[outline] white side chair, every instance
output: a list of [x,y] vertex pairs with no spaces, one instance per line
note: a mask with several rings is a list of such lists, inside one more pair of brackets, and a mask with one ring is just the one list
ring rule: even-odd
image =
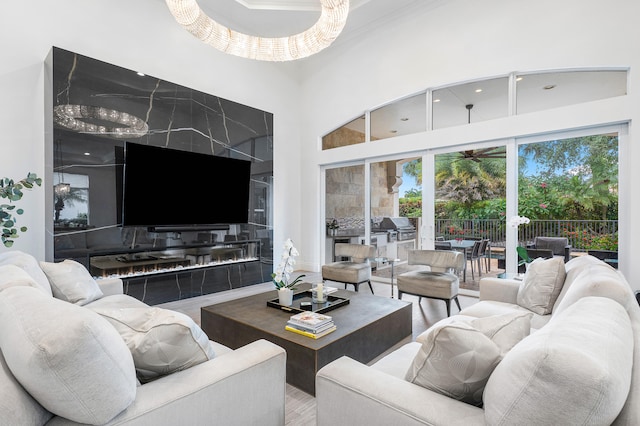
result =
[[400,300],[405,292],[419,297],[419,303],[423,297],[446,301],[447,316],[450,316],[450,308],[451,300],[454,300],[459,310],[461,309],[458,298],[459,282],[458,273],[464,269],[466,260],[462,252],[443,250],[409,250],[408,255],[408,265],[427,265],[430,269],[411,271],[400,274],[397,279],[398,296]]
[[370,245],[343,243],[335,243],[335,257],[347,257],[350,260],[329,263],[322,266],[322,277],[323,281],[327,280],[344,283],[346,288],[348,284],[354,285],[355,291],[359,291],[359,285],[366,282],[370,287],[372,294],[374,293],[371,281],[371,267],[370,260],[375,257],[376,248]]

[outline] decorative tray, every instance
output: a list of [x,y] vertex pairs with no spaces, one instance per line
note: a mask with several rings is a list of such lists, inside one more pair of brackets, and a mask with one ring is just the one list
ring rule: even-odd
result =
[[[348,298],[331,295],[326,295],[324,303],[314,303],[312,300],[312,294],[311,290],[308,290],[293,294],[293,302],[291,306],[284,306],[279,303],[279,297],[267,301],[267,306],[283,310],[284,311],[298,313],[307,311],[311,311],[321,313],[325,313],[350,303]],[[311,304],[307,306],[302,306],[303,302]]]

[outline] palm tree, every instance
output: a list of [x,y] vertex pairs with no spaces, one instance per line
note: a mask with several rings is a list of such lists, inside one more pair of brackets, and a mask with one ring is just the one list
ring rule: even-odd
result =
[[56,194],[54,190],[54,206],[55,212],[54,221],[57,223],[60,219],[60,213],[64,208],[66,203],[69,205],[74,205],[75,202],[82,202],[86,203],[87,200],[85,194],[86,190],[71,187],[69,191],[57,194]]
[[506,167],[504,159],[490,158],[476,159],[462,158],[456,153],[437,156],[435,166],[436,198],[445,201],[454,201],[464,204],[468,210],[475,202],[504,197],[506,185]]

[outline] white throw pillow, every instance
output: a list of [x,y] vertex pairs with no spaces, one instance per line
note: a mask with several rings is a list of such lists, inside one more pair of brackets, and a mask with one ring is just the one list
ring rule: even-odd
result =
[[535,313],[542,315],[550,314],[556,300],[562,289],[566,275],[564,261],[562,257],[556,257],[549,259],[537,258],[529,265],[522,284],[518,292],[517,299],[518,305],[530,310]]
[[0,265],[12,264],[22,269],[33,278],[38,285],[38,288],[46,294],[50,296],[52,295],[52,291],[48,279],[40,267],[37,260],[32,255],[19,251],[9,251],[4,253],[0,254]]
[[434,325],[424,340],[405,377],[406,380],[454,399],[463,401],[475,405],[482,405],[482,394],[487,380],[501,359],[501,349],[489,338],[466,322],[454,322],[439,327]]
[[463,317],[451,317],[451,321],[440,321],[416,339],[422,346],[405,377],[409,381],[453,398],[475,405],[480,405],[485,384],[494,369],[504,355],[523,338],[529,335],[532,313],[515,312],[481,318]]
[[13,286],[30,286],[40,290],[41,289],[37,282],[23,269],[13,264],[0,265],[0,291]]
[[103,318],[89,310],[45,295],[32,287],[20,286],[7,288],[0,293],[0,346],[11,372],[32,397],[50,412],[78,423],[104,424],[128,407],[136,397],[136,378],[134,364],[130,353],[117,331]]
[[196,323],[189,317],[179,312],[153,307],[129,307],[116,309],[108,307],[103,307],[93,304],[88,307],[100,314],[110,322],[120,334],[131,351],[139,378],[143,382],[147,382],[161,376],[185,369],[214,358],[215,353],[208,337]]
[[491,339],[500,349],[502,357],[514,346],[523,339],[530,334],[531,326],[532,313],[517,311],[518,312],[509,313],[487,317],[474,319],[470,321],[470,325]]
[[83,265],[70,259],[67,259],[62,262],[55,263],[45,262],[40,262],[40,266],[48,278],[54,297],[58,299],[82,306],[103,296],[103,294],[96,282]]

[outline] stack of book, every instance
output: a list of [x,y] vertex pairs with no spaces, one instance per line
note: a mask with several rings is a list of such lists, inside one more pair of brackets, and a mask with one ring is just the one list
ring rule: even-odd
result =
[[316,339],[332,332],[336,330],[336,327],[331,316],[326,315],[313,312],[303,312],[291,316],[285,327],[286,330]]

